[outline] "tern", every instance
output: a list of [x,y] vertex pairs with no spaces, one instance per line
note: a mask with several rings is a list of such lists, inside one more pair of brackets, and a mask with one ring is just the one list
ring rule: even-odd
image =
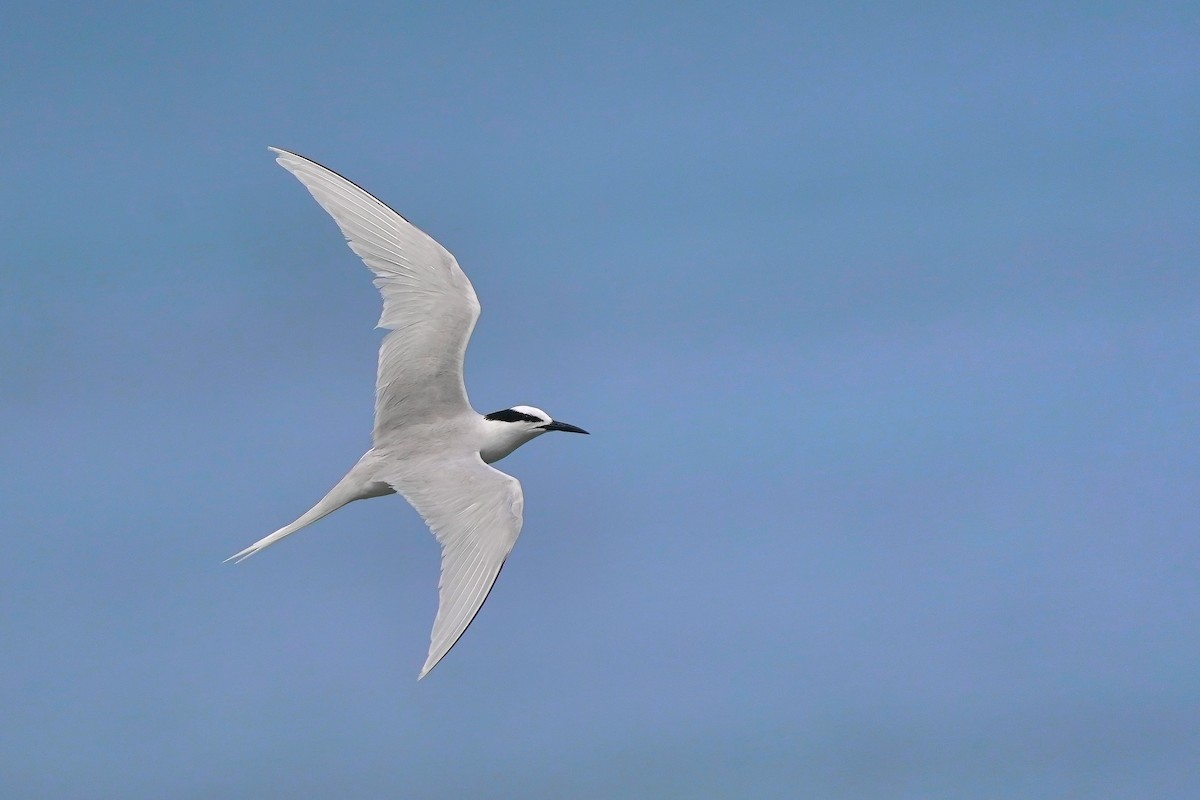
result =
[[523,519],[523,492],[519,480],[490,466],[524,444],[551,430],[587,434],[584,429],[556,420],[538,408],[520,405],[483,415],[472,409],[462,376],[465,350],[481,310],[476,293],[451,253],[381,201],[341,175],[300,155],[272,147],[278,163],[293,174],[332,217],[356,254],[370,267],[384,304],[378,327],[389,330],[381,344],[378,362],[373,446],[317,504],[295,520],[226,560],[239,562],[354,501],[399,493],[418,511],[442,547],[439,604],[427,659],[417,678],[423,678],[454,646],[482,607],[519,535]]

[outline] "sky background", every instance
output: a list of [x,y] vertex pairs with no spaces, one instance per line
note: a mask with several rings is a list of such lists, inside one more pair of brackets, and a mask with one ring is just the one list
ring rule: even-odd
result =
[[[0,27],[0,532],[0,793],[6,798],[445,798],[449,797],[1196,798],[1200,790],[1200,21],[1195,3],[625,4],[346,3],[66,4],[15,0]],[[304,153],[359,182],[449,247],[473,281],[485,309],[468,353],[467,385],[479,411],[532,403],[594,435],[544,437],[502,463],[526,488],[525,532],[485,608],[451,655],[418,684],[436,606],[438,547],[399,497],[354,504],[238,567],[221,560],[307,510],[370,445],[379,302],[368,274],[303,187],[271,161],[268,144]]]

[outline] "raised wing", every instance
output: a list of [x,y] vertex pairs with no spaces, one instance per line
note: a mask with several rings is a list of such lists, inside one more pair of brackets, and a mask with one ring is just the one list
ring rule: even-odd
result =
[[432,631],[429,654],[418,678],[423,678],[455,644],[475,617],[486,599],[520,533],[523,517],[523,493],[518,480],[485,464],[477,454],[449,457],[436,457],[407,461],[392,474],[383,477],[421,513],[442,547],[442,566],[439,587],[439,607]]
[[304,157],[272,147],[279,163],[299,179],[339,226],[350,247],[375,274],[374,282],[383,297],[383,310],[378,326],[393,331],[385,337],[379,353],[374,440],[376,445],[389,443],[397,430],[411,424],[471,411],[462,376],[465,348],[481,310],[474,289],[452,255],[445,248],[372,195],[336,173]]

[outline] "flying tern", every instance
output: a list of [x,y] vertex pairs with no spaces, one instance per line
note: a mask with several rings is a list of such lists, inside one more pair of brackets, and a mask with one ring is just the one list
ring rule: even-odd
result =
[[418,678],[423,678],[452,648],[480,610],[520,533],[523,516],[523,492],[519,480],[490,466],[525,443],[549,431],[588,433],[579,427],[555,420],[539,408],[519,405],[481,416],[468,401],[463,378],[464,352],[481,310],[476,293],[452,254],[377,198],[337,173],[300,155],[272,147],[278,163],[293,174],[337,223],[350,247],[374,273],[374,283],[382,295],[383,311],[377,327],[390,330],[381,343],[378,364],[373,446],[316,505],[295,520],[228,559],[239,562],[353,501],[399,493],[420,513],[442,548],[439,605],[427,658]]

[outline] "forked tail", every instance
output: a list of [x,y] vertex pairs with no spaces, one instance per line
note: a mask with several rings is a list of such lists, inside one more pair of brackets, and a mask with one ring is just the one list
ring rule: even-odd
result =
[[265,537],[224,561],[238,563],[295,532],[320,519],[347,504],[356,500],[380,496],[395,493],[389,484],[373,480],[375,451],[368,451],[349,473],[313,507],[293,522]]

